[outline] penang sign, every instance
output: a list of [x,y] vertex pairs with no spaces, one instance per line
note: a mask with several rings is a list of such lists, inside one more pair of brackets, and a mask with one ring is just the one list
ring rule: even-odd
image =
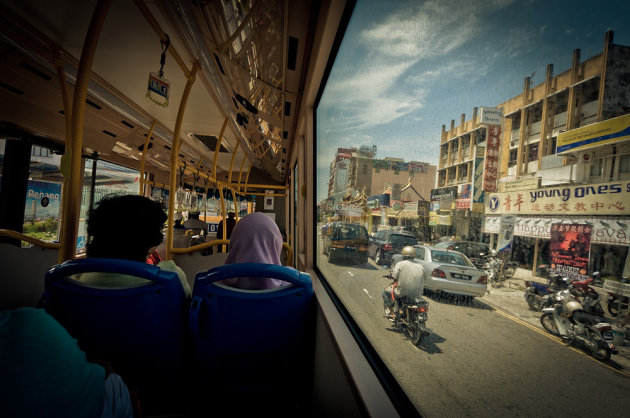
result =
[[487,200],[485,214],[567,215],[626,215],[630,210],[630,181],[595,184],[576,186],[551,188],[503,193],[495,193],[490,195]]

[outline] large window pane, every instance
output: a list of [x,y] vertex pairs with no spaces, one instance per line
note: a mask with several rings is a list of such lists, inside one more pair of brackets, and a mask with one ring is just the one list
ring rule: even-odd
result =
[[[576,160],[555,155],[557,139],[564,131],[594,123],[593,115],[580,106],[594,97],[601,84],[587,81],[606,79],[606,92],[600,120],[625,115],[630,107],[626,76],[630,71],[630,31],[626,22],[630,9],[630,2],[589,3],[585,2],[503,1],[478,2],[405,0],[393,2],[358,0],[316,110],[316,190],[318,221],[315,261],[326,281],[419,411],[425,416],[514,416],[615,414],[615,407],[603,406],[625,396],[618,389],[629,385],[614,372],[550,339],[540,325],[540,313],[529,310],[523,297],[524,281],[532,279],[533,259],[546,241],[542,237],[535,252],[535,238],[525,234],[515,239],[530,257],[518,271],[522,280],[510,289],[513,312],[502,315],[491,302],[495,289],[489,287],[483,296],[467,297],[453,288],[425,294],[430,303],[427,325],[434,333],[415,348],[400,329],[383,317],[383,289],[391,283],[386,277],[389,260],[397,245],[388,230],[412,231],[426,259],[432,253],[425,249],[441,236],[486,241],[491,233],[484,232],[485,198],[505,182],[534,184],[541,177],[543,186],[591,181],[596,165],[569,165]],[[602,386],[589,388],[589,396],[557,391],[557,379],[583,382],[582,371],[593,366],[591,378]],[[365,229],[372,237],[367,246],[367,263],[358,245],[336,238],[332,230],[349,230],[348,223]],[[482,107],[497,108],[504,112],[498,125],[481,121]],[[427,279],[449,275],[434,265],[428,272]],[[497,150],[489,153],[497,135],[501,141]],[[533,217],[527,227],[540,224],[540,217]],[[607,63],[600,62],[604,50],[610,54]],[[620,157],[620,176],[627,164]],[[557,407],[553,413],[540,405]],[[481,172],[483,183],[475,184]],[[539,168],[539,151],[543,157]]]

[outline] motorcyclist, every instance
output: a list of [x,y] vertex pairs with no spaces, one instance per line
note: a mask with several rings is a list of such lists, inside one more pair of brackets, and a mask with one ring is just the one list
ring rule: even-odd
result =
[[416,254],[415,248],[411,246],[407,246],[402,249],[403,260],[397,263],[392,271],[392,275],[396,282],[383,290],[383,298],[386,316],[389,319],[393,319],[397,309],[393,310],[399,299],[405,296],[422,295],[424,287],[424,270],[422,266],[413,261]]

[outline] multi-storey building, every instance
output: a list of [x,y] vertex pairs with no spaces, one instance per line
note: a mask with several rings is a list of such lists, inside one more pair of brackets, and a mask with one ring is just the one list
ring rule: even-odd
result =
[[436,166],[426,163],[414,161],[407,162],[399,158],[393,158],[375,159],[376,146],[368,147],[364,146],[359,148],[339,148],[330,166],[330,171],[327,208],[339,210],[356,216],[359,212],[356,208],[348,208],[344,201],[351,201],[359,195],[370,196],[385,194],[389,194],[388,205],[394,205],[396,209],[381,211],[381,208],[372,208],[374,213],[369,217],[371,222],[375,218],[377,224],[390,225],[389,217],[399,225],[412,224],[417,225],[418,209],[418,201],[427,201],[435,181]]
[[455,120],[451,120],[450,130],[446,130],[446,125],[442,126],[440,153],[438,165],[436,189],[431,192],[431,221],[436,237],[454,235],[474,240],[480,238],[483,215],[484,211],[482,185],[484,168],[483,164],[486,151],[488,125],[482,124],[478,114],[478,110],[475,106],[471,120],[466,121],[465,114],[461,115],[460,125],[455,127]]
[[[614,45],[612,31],[606,33],[602,52],[584,61],[580,60],[580,49],[574,51],[571,68],[557,75],[553,75],[554,65],[548,65],[544,82],[534,86],[530,77],[524,79],[523,93],[497,106],[503,109],[503,118],[499,182],[497,193],[486,193],[486,216],[483,231],[487,233],[497,233],[501,214],[510,214],[516,217],[513,258],[531,267],[551,261],[548,257],[551,224],[562,222],[588,223],[592,225],[590,260],[589,270],[618,275],[630,269],[627,257],[630,238],[630,123],[630,46]],[[442,182],[447,184],[450,179],[447,172]]]

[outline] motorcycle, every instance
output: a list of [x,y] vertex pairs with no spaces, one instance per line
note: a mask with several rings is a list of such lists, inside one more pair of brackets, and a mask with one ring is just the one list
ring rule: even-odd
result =
[[581,303],[585,312],[600,316],[604,316],[604,311],[600,304],[599,294],[590,286],[599,275],[598,272],[593,273],[594,278],[591,278],[579,281],[573,281],[571,284],[571,292]]
[[[416,346],[420,343],[422,338],[431,334],[430,330],[425,326],[428,319],[428,308],[429,302],[419,295],[415,296],[405,296],[401,298],[396,298],[396,302],[394,308],[395,315],[390,319],[396,327],[401,327],[403,331],[410,341]],[[387,317],[389,313],[387,308],[385,308],[385,314]],[[395,280],[391,275],[387,275],[388,279]],[[394,286],[397,283],[394,280]]]
[[[617,317],[621,311],[629,309],[630,302],[630,298],[628,296],[624,296],[614,293],[608,292],[607,310],[612,316]],[[624,277],[621,279],[621,283],[627,283],[628,279]]]
[[486,258],[483,268],[487,275],[489,281],[493,287],[500,287],[505,280],[514,277],[518,263],[512,261],[504,260],[500,257],[497,256],[497,251],[492,249],[490,256]]
[[562,291],[565,293],[560,301],[553,307],[543,309],[540,321],[545,330],[553,335],[561,337],[569,343],[579,343],[590,352],[593,357],[600,361],[608,361],[613,353],[617,355],[618,351],[613,344],[612,326],[603,317],[590,313],[585,312],[582,308],[582,304],[568,291]]
[[540,311],[544,308],[553,306],[558,300],[556,296],[556,292],[557,290],[544,284],[532,281],[525,281],[526,290],[524,294],[524,297],[528,305],[530,310]]

